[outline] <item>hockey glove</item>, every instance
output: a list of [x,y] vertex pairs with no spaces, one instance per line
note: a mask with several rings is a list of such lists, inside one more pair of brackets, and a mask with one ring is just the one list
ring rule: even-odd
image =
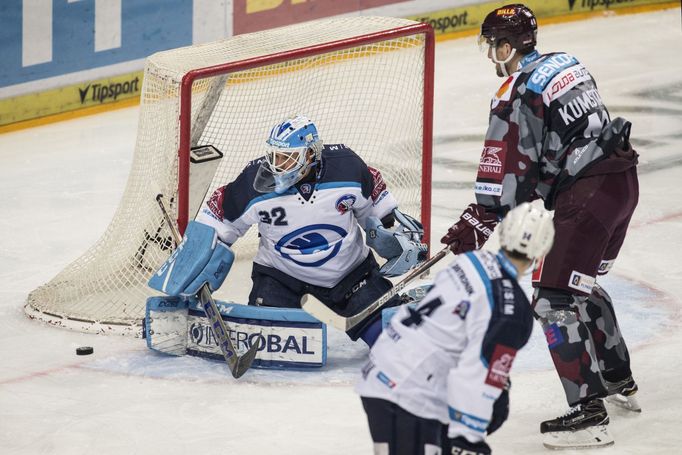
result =
[[441,243],[448,245],[453,253],[459,254],[481,248],[488,239],[499,222],[497,215],[486,212],[483,206],[476,204],[470,204],[464,211],[457,222],[449,229],[446,235],[442,237]]
[[456,455],[491,455],[491,449],[485,441],[481,441],[474,443],[472,443],[462,436],[448,439],[446,444],[450,445],[444,451],[445,454]]
[[498,430],[507,419],[509,415],[509,387],[512,387],[509,381],[506,387],[495,402],[494,402],[491,420],[486,430],[488,435],[489,435]]
[[149,281],[150,287],[172,296],[195,296],[204,284],[208,283],[210,291],[214,291],[222,285],[234,261],[234,254],[228,246],[218,240],[216,231],[212,227],[192,220],[188,226],[182,241],[174,252]]
[[380,256],[388,260],[380,269],[381,274],[388,277],[400,276],[415,267],[426,258],[427,246],[420,242],[423,235],[423,227],[417,220],[396,210],[392,213],[400,224],[393,230],[387,229],[378,218],[370,217],[366,223],[366,243]]

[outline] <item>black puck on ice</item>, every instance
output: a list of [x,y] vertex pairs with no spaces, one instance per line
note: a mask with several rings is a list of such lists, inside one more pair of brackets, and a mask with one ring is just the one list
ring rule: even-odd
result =
[[80,347],[76,349],[76,354],[79,355],[89,355],[93,353],[94,351],[93,347],[85,346],[84,347]]

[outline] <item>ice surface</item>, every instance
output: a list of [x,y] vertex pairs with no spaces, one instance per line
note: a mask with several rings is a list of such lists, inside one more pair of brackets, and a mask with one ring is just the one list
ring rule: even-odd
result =
[[[222,363],[187,357],[171,358],[148,351],[142,340],[81,334],[51,327],[26,319],[22,309],[28,292],[47,281],[100,237],[117,207],[131,163],[137,124],[136,107],[0,136],[0,454],[184,454],[188,453],[273,454],[372,454],[364,412],[351,387],[368,350],[331,329],[328,367],[318,372],[285,372],[251,371],[237,383]],[[625,247],[610,276],[601,282],[614,297],[616,310],[631,351],[643,414],[635,415],[612,409],[610,429],[617,443],[611,448],[578,452],[607,454],[679,453],[682,442],[682,378],[681,301],[682,213],[680,184],[682,157],[682,64],[677,53],[682,38],[679,9],[653,13],[600,18],[584,22],[540,27],[540,51],[563,50],[575,54],[593,73],[613,117],[623,115],[633,122],[633,142],[641,155],[640,175],[641,197]],[[473,196],[471,186],[487,121],[488,99],[501,83],[471,38],[437,44],[436,75],[433,238],[439,238]],[[489,440],[495,454],[537,454],[547,452],[541,445],[539,422],[563,412],[567,404],[537,326],[528,347],[520,353],[514,369],[511,419]],[[249,289],[233,287],[224,290],[232,301],[244,298]],[[96,348],[92,356],[75,356],[75,349],[83,344]]]

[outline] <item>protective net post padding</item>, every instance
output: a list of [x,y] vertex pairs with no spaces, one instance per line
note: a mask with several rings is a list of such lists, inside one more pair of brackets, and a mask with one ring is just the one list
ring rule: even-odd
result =
[[[226,40],[157,53],[147,59],[140,108],[140,118],[131,172],[120,204],[109,227],[97,243],[45,285],[30,293],[25,311],[33,317],[76,329],[104,331],[140,326],[146,298],[156,293],[145,285],[151,275],[168,256],[172,248],[171,236],[155,199],[159,192],[164,195],[174,218],[178,218],[177,205],[179,181],[178,164],[181,122],[190,122],[194,145],[213,145],[224,154],[204,197],[234,179],[248,162],[263,155],[265,140],[272,126],[289,115],[302,114],[314,120],[325,144],[344,143],[358,153],[370,165],[379,169],[403,211],[421,218],[424,199],[430,188],[423,188],[424,160],[425,33],[392,38],[392,30],[416,25],[411,21],[396,18],[348,17],[314,22],[234,37]],[[210,74],[193,80],[191,95],[191,118],[181,117],[181,83],[189,72],[208,68]],[[254,254],[258,243],[255,227],[234,245],[235,254],[242,259]],[[354,43],[353,47],[318,51],[314,47],[384,32],[386,40]],[[273,63],[262,57],[307,48],[313,52],[295,52],[296,57]],[[237,68],[227,73],[211,70],[237,62],[246,62],[246,69]]]

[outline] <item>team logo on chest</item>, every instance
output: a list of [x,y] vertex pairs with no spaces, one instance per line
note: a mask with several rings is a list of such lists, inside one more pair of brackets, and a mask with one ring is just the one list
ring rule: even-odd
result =
[[307,195],[311,194],[312,190],[312,185],[308,183],[307,183],[300,185],[300,190],[302,194]]
[[353,205],[356,201],[356,197],[351,194],[346,194],[337,199],[335,205],[336,209],[339,213],[344,214],[351,210]]
[[336,225],[324,224],[314,224],[297,229],[281,238],[275,246],[275,250],[280,253],[282,257],[304,267],[318,267],[324,264],[336,256],[340,250],[343,238],[347,235],[347,231]]

